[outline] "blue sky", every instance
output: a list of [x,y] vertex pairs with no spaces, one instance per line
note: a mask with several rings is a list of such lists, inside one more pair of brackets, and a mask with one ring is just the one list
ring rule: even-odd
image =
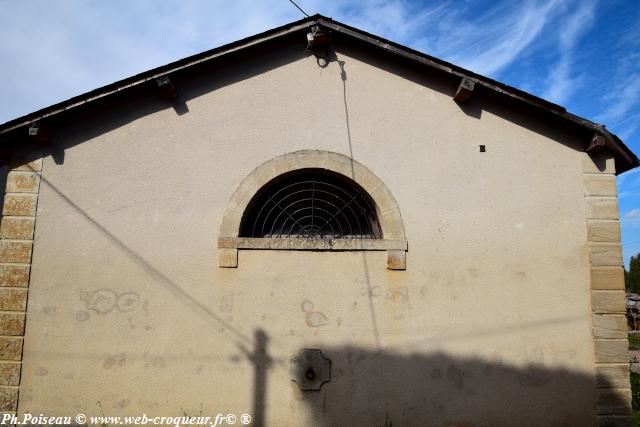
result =
[[[465,67],[565,106],[571,112],[604,124],[621,138],[637,155],[640,151],[640,0],[547,0],[513,1],[455,0],[448,1],[298,0],[299,4],[310,14],[319,13]],[[159,65],[299,19],[302,14],[287,0],[172,0],[93,0],[0,0],[0,123],[87,91]],[[637,168],[618,177],[618,186],[625,261],[640,250],[640,172]]]

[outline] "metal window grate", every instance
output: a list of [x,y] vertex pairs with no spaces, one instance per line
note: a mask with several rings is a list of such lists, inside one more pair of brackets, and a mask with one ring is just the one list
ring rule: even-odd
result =
[[345,177],[322,170],[311,169],[287,174],[270,182],[252,199],[243,216],[240,229],[240,237],[277,238],[333,238],[356,239],[381,239],[382,235],[373,202],[365,191],[354,182]]

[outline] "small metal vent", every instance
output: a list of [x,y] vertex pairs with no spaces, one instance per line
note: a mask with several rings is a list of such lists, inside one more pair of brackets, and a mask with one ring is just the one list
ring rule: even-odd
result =
[[374,206],[367,193],[353,181],[336,174],[321,170],[311,169],[284,175],[270,182],[255,196],[244,213],[240,229],[240,237],[277,238],[380,239],[382,235]]

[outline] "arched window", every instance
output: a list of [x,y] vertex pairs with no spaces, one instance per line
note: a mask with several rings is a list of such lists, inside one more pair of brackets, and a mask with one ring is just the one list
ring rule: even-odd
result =
[[321,169],[303,169],[280,176],[270,182],[258,192],[249,204],[242,218],[239,236],[257,238],[296,238],[355,239],[382,239],[382,234],[373,202],[363,189],[355,182],[343,176]]
[[225,268],[237,268],[239,250],[378,251],[387,251],[387,268],[394,270],[404,270],[406,266],[406,253],[408,246],[404,231],[404,226],[397,203],[384,183],[364,165],[345,155],[322,150],[304,150],[281,155],[261,164],[245,177],[228,200],[223,216],[218,237],[218,266]]

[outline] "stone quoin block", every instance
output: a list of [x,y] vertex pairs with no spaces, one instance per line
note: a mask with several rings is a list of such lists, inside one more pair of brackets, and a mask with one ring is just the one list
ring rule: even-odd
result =
[[602,174],[615,174],[615,160],[613,156],[610,152],[601,152],[599,153],[584,153],[582,160],[582,170],[587,174],[591,173]]
[[628,362],[623,364],[596,366],[596,383],[598,388],[630,388],[629,366]]
[[626,300],[624,291],[607,291],[591,290],[592,312],[595,313],[625,313],[626,309]]
[[618,267],[591,267],[591,289],[612,290],[624,290],[624,272],[622,266]]
[[24,313],[15,312],[17,313],[0,313],[0,335],[19,336],[24,335],[25,317]]
[[612,339],[608,340],[596,339],[594,341],[596,363],[628,363],[629,358],[628,353],[628,339]]
[[25,194],[6,194],[4,201],[3,215],[24,216],[35,216],[37,203],[37,195]]
[[619,213],[617,201],[615,198],[608,199],[594,198],[587,198],[586,203],[587,219],[619,219]]
[[33,171],[40,172],[42,169],[42,159],[39,159],[26,163],[21,164],[12,168],[12,170],[21,171]]
[[627,322],[625,314],[592,314],[594,330],[593,331],[595,338],[623,339],[627,337]]
[[3,216],[0,227],[0,237],[7,239],[13,239],[26,240],[33,239],[33,235],[35,220],[34,218],[24,217],[17,217]]
[[590,257],[590,261],[593,266],[622,266],[622,255],[621,246],[618,244],[593,244],[589,246]]
[[18,362],[0,362],[0,385],[8,385],[15,386],[19,385],[21,364]]
[[597,389],[597,410],[598,414],[609,415],[627,415],[632,413],[632,409],[630,404],[631,400],[631,389]]
[[630,416],[628,416],[602,415],[604,416],[598,416],[597,425],[601,427],[633,427],[633,418]]
[[0,360],[6,360],[19,361],[22,359],[23,337],[0,337]]
[[601,221],[591,221],[587,223],[588,239],[591,242],[605,242],[620,243],[620,224],[616,221],[611,221],[607,222]]
[[9,412],[14,412],[17,410],[18,394],[18,389],[10,387],[0,387],[0,411]]
[[10,171],[7,177],[6,190],[7,194],[11,192],[22,193],[37,193],[39,188],[40,178],[39,174],[34,172]]
[[32,242],[19,242],[2,240],[4,241],[0,241],[0,262],[7,263],[30,263],[32,250]]
[[5,287],[27,287],[29,283],[30,266],[26,265],[22,265],[0,264],[0,286]]
[[0,288],[0,311],[26,311],[27,293],[27,288]]
[[616,183],[615,176],[606,174],[601,175],[597,175],[585,175],[584,178],[585,195],[590,196],[616,196]]

